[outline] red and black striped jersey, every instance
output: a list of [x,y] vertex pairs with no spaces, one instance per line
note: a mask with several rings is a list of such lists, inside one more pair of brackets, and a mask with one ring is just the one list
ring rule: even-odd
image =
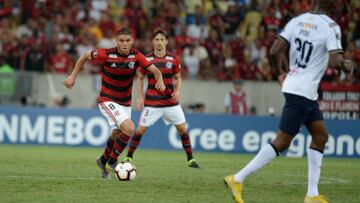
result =
[[173,93],[175,88],[174,85],[173,76],[177,73],[179,73],[181,68],[180,61],[179,57],[169,52],[168,51],[164,57],[159,57],[155,56],[153,52],[146,55],[147,59],[150,61],[161,71],[164,83],[166,86],[165,92],[160,92],[155,88],[156,80],[153,74],[145,70],[141,69],[140,72],[145,75],[147,74],[148,80],[148,86],[146,92],[144,104],[145,106],[156,107],[165,107],[177,105],[178,101],[172,98],[171,94]]
[[96,63],[101,64],[102,68],[101,74],[102,78],[102,84],[101,91],[99,97],[98,102],[112,101],[125,106],[131,106],[132,86],[135,75],[138,68],[145,71],[147,67],[151,65],[151,62],[142,54],[136,49],[132,49],[128,55],[122,55],[118,52],[116,46],[115,48],[105,49],[101,49],[93,50],[91,53],[92,60]]

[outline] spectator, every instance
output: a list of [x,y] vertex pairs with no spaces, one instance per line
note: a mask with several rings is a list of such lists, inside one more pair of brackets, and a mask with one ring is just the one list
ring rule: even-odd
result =
[[62,44],[58,44],[55,48],[55,53],[50,56],[49,65],[49,69],[52,73],[56,73],[67,74],[69,71],[73,66],[72,58],[70,56],[65,50],[63,45]]
[[180,30],[182,25],[181,24],[180,20],[181,16],[180,17],[181,11],[180,5],[177,4],[173,2],[168,2],[170,3],[165,4],[164,12],[166,15],[166,19],[170,36],[173,36],[177,34]]
[[234,75],[239,75],[241,79],[246,80],[261,80],[262,78],[260,71],[257,65],[251,61],[251,55],[249,51],[245,51],[244,56],[244,62],[239,64],[236,70],[235,71],[236,74]]
[[3,5],[1,5],[0,10],[0,19],[6,17],[10,16],[12,14],[11,1],[7,0],[4,1],[0,3]]
[[222,58],[223,46],[224,46],[220,38],[219,33],[215,30],[211,30],[210,33],[209,37],[205,42],[204,40],[203,46],[206,48],[210,58],[213,65],[213,69],[217,76],[219,74],[221,65],[222,65]]
[[256,39],[254,43],[251,44],[249,49],[251,57],[251,59],[252,63],[256,64],[260,64],[261,62],[261,60],[265,60],[267,55],[266,51],[267,51],[265,46],[262,44],[260,39]]
[[225,27],[224,39],[226,42],[234,38],[235,36],[236,31],[239,26],[241,22],[240,16],[238,11],[238,7],[237,7],[235,2],[233,1],[228,1],[228,9],[224,17]]
[[242,81],[240,80],[233,80],[234,90],[229,93],[225,96],[224,102],[225,108],[225,113],[235,115],[244,115],[248,114],[248,104],[245,92],[242,89]]
[[[106,12],[102,12],[101,18],[100,20],[99,27],[101,31],[105,36],[107,32],[110,32],[112,36],[113,34],[116,30],[116,26],[114,22],[111,18],[109,14]],[[110,35],[106,36],[109,37],[109,36]]]
[[243,62],[244,58],[244,51],[246,46],[244,42],[241,38],[242,37],[237,36],[237,37],[227,43],[230,48],[233,55],[237,62],[239,63]]
[[16,37],[19,38],[23,36],[30,37],[32,37],[34,33],[33,33],[36,26],[36,21],[34,19],[30,18],[28,18],[26,22],[26,24],[23,24],[18,27],[17,26],[16,33]]
[[25,57],[29,51],[29,45],[27,42],[27,38],[24,36],[21,37],[21,38],[16,41],[16,46],[12,54],[11,63],[14,68],[18,70],[25,70],[20,67],[24,68]]
[[233,80],[234,78],[234,70],[237,65],[237,63],[231,51],[231,48],[229,47],[225,47],[223,52],[223,56],[224,58],[223,63],[221,67],[220,75],[219,76],[221,80]]
[[[192,4],[193,5],[188,5],[188,12],[186,22],[187,25],[189,25],[197,23],[200,25],[205,25],[206,23],[206,18],[204,14],[204,9],[202,3],[197,3],[196,1],[192,0],[191,0]],[[191,10],[193,10],[192,7],[194,8],[194,11]],[[189,4],[189,1],[188,2]],[[196,22],[197,21],[199,22]]]
[[260,61],[259,65],[259,69],[262,79],[262,80],[267,81],[276,80],[276,78],[274,78],[274,75],[269,63],[269,62],[265,57],[265,59]]
[[216,30],[222,35],[224,34],[225,30],[225,17],[224,13],[221,8],[220,8],[218,4],[214,3],[214,12],[213,14],[209,16],[209,24],[211,28]]
[[21,68],[27,71],[43,72],[45,69],[45,57],[44,53],[41,49],[40,44],[36,43],[33,43],[30,49],[27,53],[26,52],[24,64],[23,62],[24,68]]
[[214,79],[214,74],[211,61],[208,57],[207,59],[206,59],[200,63],[200,68],[198,76],[199,79],[206,80],[210,80]]
[[183,53],[182,47],[178,45],[180,44],[176,43],[176,41],[175,37],[170,37],[168,38],[168,42],[167,49],[168,51],[180,56],[182,56],[182,51]]
[[115,46],[115,43],[112,37],[113,37],[114,33],[112,30],[106,30],[104,34],[104,37],[98,41],[97,47],[100,48],[104,48],[106,49],[111,48]]
[[130,4],[128,0],[128,4],[126,7],[124,12],[124,16],[129,19],[131,19],[131,23],[137,35],[138,36],[135,36],[140,38],[142,35],[144,29],[145,31],[147,26],[148,20],[148,18],[142,7],[141,2],[141,0],[133,0]]
[[243,23],[240,28],[240,35],[245,42],[247,43],[251,43],[253,42],[259,37],[260,25],[262,21],[262,13],[255,9],[257,8],[256,3],[252,3],[253,5],[249,11],[245,14],[245,18]]
[[[193,47],[195,56],[201,61],[199,62],[201,62],[208,58],[208,53],[205,47],[204,47],[200,44],[198,40],[195,40],[191,42],[191,47]],[[183,51],[183,54],[188,55],[189,53],[190,46],[186,47],[185,47]]]
[[195,21],[195,23],[188,25],[187,32],[187,36],[195,40],[199,40],[201,41],[205,40],[208,36],[208,30],[206,26],[207,25],[201,24],[201,20],[200,18],[196,18]]
[[278,31],[280,27],[281,21],[276,16],[276,10],[273,8],[268,8],[267,13],[267,14],[263,19],[262,26],[262,30],[265,31],[273,31],[278,32]]
[[108,10],[108,0],[91,0],[90,3],[90,17],[95,20],[98,21],[99,21],[103,12],[107,12]]
[[[0,98],[5,98],[5,100],[6,100],[10,99],[13,95],[15,91],[16,85],[16,77],[14,68],[9,65],[5,59],[4,55],[0,55]],[[2,102],[1,99],[0,102]]]
[[187,76],[192,79],[198,78],[197,77],[199,72],[200,64],[200,59],[195,54],[195,46],[192,44],[191,43],[188,47],[188,53],[184,53],[183,58],[183,63],[185,67],[187,70],[188,74]]

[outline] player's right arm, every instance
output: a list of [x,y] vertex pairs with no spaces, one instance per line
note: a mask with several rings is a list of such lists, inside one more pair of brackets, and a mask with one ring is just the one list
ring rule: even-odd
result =
[[287,69],[285,70],[284,70],[280,61],[281,57],[286,56],[284,57],[288,58],[289,49],[290,45],[290,42],[292,38],[293,26],[295,24],[295,20],[294,19],[287,23],[285,27],[278,36],[278,37],[272,46],[270,50],[269,56],[270,62],[271,67],[274,68],[278,78],[278,82],[282,85],[288,71],[289,71],[289,67],[284,67]]
[[136,105],[136,109],[137,111],[141,111],[144,105],[143,92],[143,83],[144,77],[145,75],[143,74],[139,71],[138,70],[137,81],[136,79],[137,85],[137,92]]
[[73,70],[69,76],[63,81],[64,86],[69,89],[71,89],[74,85],[78,74],[83,66],[83,65],[87,60],[91,60],[92,58],[91,53],[92,55],[92,50],[90,50],[85,53],[81,55],[77,61]]
[[280,37],[274,42],[270,50],[269,57],[272,68],[274,68],[278,77],[278,80],[281,86],[286,76],[287,72],[283,70],[281,66],[280,59],[282,55],[286,55],[286,53],[288,50],[288,44],[285,40]]

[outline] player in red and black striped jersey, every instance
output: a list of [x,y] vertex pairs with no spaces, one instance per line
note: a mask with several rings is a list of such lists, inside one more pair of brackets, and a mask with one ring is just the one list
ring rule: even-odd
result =
[[116,41],[116,47],[108,49],[103,49],[91,50],[82,55],[78,60],[73,71],[63,83],[66,87],[70,89],[74,86],[76,78],[86,60],[91,60],[96,63],[100,64],[102,67],[101,77],[102,75],[102,85],[100,94],[98,100],[98,105],[101,112],[107,119],[113,129],[112,134],[109,138],[104,153],[97,160],[97,165],[101,168],[103,177],[108,178],[109,174],[105,167],[107,162],[114,171],[118,157],[126,146],[130,137],[135,131],[134,123],[131,120],[131,97],[133,80],[138,70],[151,72],[155,77],[154,88],[161,93],[165,90],[166,86],[164,85],[161,72],[143,55],[138,51],[132,48],[134,42],[134,38],[131,29],[124,27],[117,32]]
[[166,86],[166,90],[163,92],[159,92],[155,87],[156,81],[153,74],[148,74],[148,71],[144,70],[138,71],[143,75],[147,75],[148,84],[145,96],[144,105],[150,107],[167,107],[174,106],[179,104],[177,95],[173,98],[173,94],[178,94],[179,89],[175,91],[174,79],[175,77],[175,81],[181,82],[180,73],[180,66],[181,68],[179,57],[167,51],[163,57],[159,57],[154,53],[156,52],[152,52],[145,56],[150,61],[161,71],[164,83]]
[[[150,61],[161,71],[164,82],[166,86],[166,91],[161,92],[156,89],[156,83],[155,76],[150,72],[142,68],[139,72],[137,80],[137,88],[138,93],[136,107],[139,111],[144,105],[145,107],[141,114],[138,128],[132,138],[125,161],[132,161],[133,154],[140,142],[142,136],[147,130],[149,126],[153,125],[156,121],[162,117],[166,124],[174,124],[181,137],[183,147],[187,155],[188,165],[194,168],[199,168],[199,166],[193,157],[191,144],[188,132],[187,131],[185,123],[186,122],[184,113],[179,103],[179,97],[181,85],[181,78],[180,69],[181,69],[179,57],[171,53],[167,52],[166,47],[168,41],[167,38],[167,33],[162,29],[156,29],[153,34],[153,38],[152,42],[155,50],[147,56],[148,60]],[[148,85],[144,99],[142,94],[143,90],[143,80],[145,75],[147,75],[148,81]]]

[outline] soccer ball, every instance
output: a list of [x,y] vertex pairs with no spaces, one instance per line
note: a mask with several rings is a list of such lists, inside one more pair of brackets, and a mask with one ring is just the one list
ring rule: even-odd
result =
[[120,162],[115,168],[115,173],[118,179],[118,180],[122,181],[126,181],[133,180],[136,176],[136,168],[134,164],[127,162]]

